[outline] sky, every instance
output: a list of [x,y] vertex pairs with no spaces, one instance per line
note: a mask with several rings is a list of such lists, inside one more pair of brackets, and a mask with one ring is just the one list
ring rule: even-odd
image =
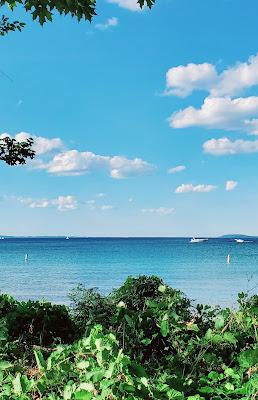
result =
[[258,5],[256,0],[157,0],[152,10],[140,10],[135,0],[97,0],[97,17],[91,22],[78,22],[68,16],[54,16],[54,21],[42,27],[20,11],[14,16],[26,21],[27,25],[23,32],[12,33],[0,39],[0,136],[10,135],[20,141],[32,136],[37,157],[25,166],[10,167],[0,162],[0,235],[129,236],[213,236],[234,233],[258,235],[258,183],[257,176],[258,154]]

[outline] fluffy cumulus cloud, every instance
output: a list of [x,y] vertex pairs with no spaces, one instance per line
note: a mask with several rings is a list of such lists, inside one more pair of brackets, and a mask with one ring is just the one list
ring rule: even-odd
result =
[[69,195],[67,196],[59,196],[56,198],[51,200],[49,199],[36,199],[19,197],[15,198],[15,200],[21,203],[26,205],[31,208],[40,208],[55,207],[59,211],[73,210],[77,208],[77,201],[74,196]]
[[233,141],[226,137],[222,138],[216,139],[211,139],[207,141],[203,144],[203,149],[205,153],[217,156],[229,155],[233,155],[243,153],[254,153],[258,152],[258,140],[248,141],[250,140],[244,140],[240,139]]
[[237,63],[233,66],[225,69],[219,73],[217,70],[215,65],[207,63],[197,64],[190,63],[190,64],[173,67],[168,70],[166,76],[166,93],[181,96],[186,96],[190,94],[195,90],[205,90],[212,96],[235,96],[241,94],[244,90],[253,86],[258,85],[258,53],[254,56],[252,56],[245,62]]
[[228,180],[227,182],[226,180],[226,184],[225,187],[226,191],[231,191],[235,189],[237,187],[238,183],[237,181],[232,180]]
[[223,98],[221,97],[207,97],[201,107],[202,108],[197,109],[191,106],[177,112],[172,115],[169,120],[171,128],[183,128],[197,126],[201,126],[210,129],[216,128],[230,131],[233,130],[238,130],[247,131],[253,134],[258,134],[258,97],[252,96],[245,98],[240,98],[232,99],[228,97]]
[[[55,138],[51,139],[44,137],[32,135],[26,132],[21,132],[17,134],[14,137],[18,142],[21,142],[31,138],[34,140],[33,148],[35,151],[37,156],[49,153],[55,150],[59,150],[63,148],[65,146],[60,138]],[[0,138],[9,137],[11,138],[12,136],[7,133],[1,133]]]
[[110,17],[112,18],[108,18],[104,23],[101,23],[95,24],[95,28],[101,30],[106,30],[112,27],[114,27],[118,25],[119,21],[117,17]]
[[210,84],[216,80],[217,74],[215,67],[211,64],[208,63],[198,64],[189,63],[188,65],[184,66],[181,65],[176,67],[171,68],[167,71],[166,78],[166,94],[172,94],[177,96],[184,97],[192,93],[195,89],[204,90],[209,90]]
[[130,159],[120,156],[108,156],[98,155],[92,152],[87,151],[85,152],[80,152],[76,150],[69,150],[55,155],[51,161],[45,163],[43,162],[37,164],[34,168],[43,169],[52,174],[59,175],[82,175],[86,173],[98,170],[103,170],[108,172],[113,179],[121,179],[151,173],[154,169],[154,167],[140,158]]
[[143,214],[144,213],[147,213],[161,215],[168,215],[173,213],[174,212],[174,208],[163,207],[160,207],[156,208],[145,208],[141,210]]
[[[140,158],[135,158],[131,159],[118,155],[111,156],[99,155],[89,151],[85,151],[81,152],[77,150],[64,150],[65,146],[60,138],[49,139],[44,137],[32,135],[25,132],[21,132],[13,137],[18,141],[23,141],[31,137],[33,138],[34,142],[33,146],[36,153],[36,158],[28,163],[32,168],[40,170],[45,170],[49,173],[55,175],[67,175],[72,176],[81,175],[95,171],[103,171],[107,173],[114,179],[122,179],[151,173],[155,170],[154,166],[145,161]],[[4,133],[0,135],[0,139],[6,137],[12,137],[8,134]],[[102,192],[98,197],[105,196]]]
[[176,188],[175,193],[180,194],[192,192],[201,193],[205,193],[210,192],[216,189],[216,186],[208,184],[209,185],[201,184],[196,185],[190,184],[182,184]]
[[179,166],[173,167],[168,169],[168,174],[172,174],[184,171],[186,168],[186,167],[182,165],[177,165]]
[[109,3],[117,4],[119,7],[130,10],[131,11],[141,11],[141,9],[137,0],[108,0]]

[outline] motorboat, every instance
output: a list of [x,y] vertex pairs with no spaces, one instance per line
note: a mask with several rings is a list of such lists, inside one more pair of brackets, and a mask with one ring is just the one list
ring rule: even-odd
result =
[[238,243],[243,243],[246,242],[242,239],[235,239],[235,242]]
[[209,239],[201,238],[196,238],[194,237],[190,239],[190,243],[201,243],[206,241]]

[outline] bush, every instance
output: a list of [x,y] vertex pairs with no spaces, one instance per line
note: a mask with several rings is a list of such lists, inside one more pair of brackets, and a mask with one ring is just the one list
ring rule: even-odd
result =
[[[239,310],[214,308],[200,305],[193,307],[190,302],[181,292],[166,285],[157,277],[141,276],[137,278],[129,277],[121,287],[107,296],[103,296],[95,289],[87,289],[81,286],[70,295],[73,302],[70,314],[66,307],[37,302],[18,302],[6,295],[0,297],[0,350],[2,361],[0,365],[0,400],[13,399],[24,400],[31,399],[58,400],[103,399],[110,400],[187,399],[191,400],[210,399],[218,400],[229,399],[256,400],[258,391],[258,311],[256,295],[250,298],[244,294],[239,295]],[[21,349],[25,349],[25,360],[20,360]],[[58,342],[69,343],[74,343],[55,347]],[[34,363],[30,357],[34,350],[35,357]]]

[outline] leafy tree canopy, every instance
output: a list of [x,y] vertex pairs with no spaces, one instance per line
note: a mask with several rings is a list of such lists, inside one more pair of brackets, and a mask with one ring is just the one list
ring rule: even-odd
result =
[[33,139],[28,139],[25,141],[19,142],[15,139],[9,137],[5,137],[0,139],[0,160],[5,162],[9,165],[13,166],[14,165],[25,164],[28,158],[33,159],[35,156],[35,152],[32,148],[33,143]]

